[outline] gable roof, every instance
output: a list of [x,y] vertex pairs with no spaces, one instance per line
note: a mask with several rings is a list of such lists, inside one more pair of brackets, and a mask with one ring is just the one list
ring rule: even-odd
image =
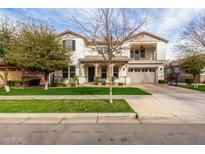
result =
[[164,38],[158,36],[154,34],[144,31],[140,32],[136,34],[135,33],[132,37],[131,35],[131,39],[143,34],[147,35],[162,41],[166,43],[168,43],[168,40]]
[[78,37],[83,39],[87,42],[88,41],[87,37],[84,36],[79,34],[79,33],[74,32],[69,30],[65,30],[65,31],[58,34],[57,33],[57,37],[60,37],[66,34],[70,34]]
[[[70,34],[81,38],[87,43],[90,45],[94,44],[93,43],[93,42],[88,40],[88,38],[80,34],[69,30],[65,30],[65,31],[58,34],[57,33],[57,37],[58,37],[62,36],[66,34]],[[168,43],[168,40],[164,38],[158,36],[154,34],[144,31],[137,33],[130,37],[130,39],[132,39],[140,35],[144,34],[157,39],[162,41],[166,43]],[[97,41],[97,44],[102,45],[106,44],[105,43],[104,41]]]

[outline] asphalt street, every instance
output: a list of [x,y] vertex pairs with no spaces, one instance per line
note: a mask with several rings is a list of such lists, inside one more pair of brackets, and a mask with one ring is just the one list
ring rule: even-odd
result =
[[94,144],[95,145],[123,145],[138,144],[142,145],[169,144],[205,144],[205,125],[193,124],[81,124],[49,125],[42,124],[40,125],[27,124],[19,125],[13,124],[15,125],[0,125],[0,144],[26,144],[43,145],[47,144],[51,145],[58,144],[90,145]]

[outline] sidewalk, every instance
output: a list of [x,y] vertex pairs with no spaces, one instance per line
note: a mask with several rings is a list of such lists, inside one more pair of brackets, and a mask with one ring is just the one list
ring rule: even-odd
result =
[[63,114],[59,113],[48,113],[50,114],[45,113],[23,114],[25,113],[21,114],[15,113],[17,114],[7,113],[1,113],[0,116],[0,124],[86,124],[84,123],[89,124],[118,123],[133,123],[137,124],[140,123],[136,118],[136,113],[67,113]]
[[[26,95],[28,96],[22,95],[24,96],[18,95],[20,96],[0,96],[0,100],[14,100],[12,99],[19,100],[24,100],[35,99],[39,100],[44,99],[48,100],[51,99],[49,100],[56,99],[109,99],[109,95]],[[113,99],[122,99],[133,98],[133,99],[141,97],[149,97],[152,95],[112,95]]]

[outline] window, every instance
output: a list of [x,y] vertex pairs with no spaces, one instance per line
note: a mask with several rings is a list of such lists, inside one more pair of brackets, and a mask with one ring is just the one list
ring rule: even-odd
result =
[[114,75],[117,79],[119,76],[119,67],[114,66],[113,71],[113,77]]
[[131,59],[134,59],[134,51],[131,51],[130,55]]
[[105,67],[101,67],[101,77],[102,79],[106,79],[107,77],[107,68]]
[[68,48],[72,50],[73,51],[77,50],[76,49],[76,41],[74,40],[63,40],[63,46]]
[[70,66],[70,78],[74,78],[75,76],[75,66]]
[[145,58],[145,48],[142,48],[140,52],[140,58]]
[[63,70],[63,78],[68,78],[68,68],[64,69]]
[[135,60],[139,60],[139,50],[135,50]]
[[139,50],[137,48],[136,50],[132,49],[130,52],[130,58],[134,60],[139,60]]
[[108,53],[108,49],[107,46],[99,46],[97,47],[99,52],[99,53],[103,54],[101,53],[106,54]]

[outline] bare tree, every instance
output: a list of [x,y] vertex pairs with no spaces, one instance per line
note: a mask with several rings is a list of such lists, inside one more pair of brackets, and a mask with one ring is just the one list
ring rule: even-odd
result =
[[181,58],[188,57],[192,55],[194,55],[205,54],[205,16],[199,16],[195,18],[185,27],[185,28],[182,34],[182,39],[179,44],[176,45],[175,48],[176,51],[178,56]]
[[[81,20],[76,17],[73,17],[74,22],[79,26],[82,31],[81,33],[82,33],[86,36],[91,40],[94,47],[102,56],[103,57],[108,68],[109,84],[109,100],[111,104],[112,102],[112,62],[113,57],[120,53],[122,49],[122,45],[126,42],[133,37],[133,35],[137,32],[144,26],[148,23],[148,13],[144,13],[146,14],[140,16],[140,15],[136,13],[134,9],[115,9],[108,8],[104,9],[96,9],[94,13],[92,11],[92,13],[89,18],[85,20]],[[103,48],[99,44],[100,41],[102,45],[103,43]]]

